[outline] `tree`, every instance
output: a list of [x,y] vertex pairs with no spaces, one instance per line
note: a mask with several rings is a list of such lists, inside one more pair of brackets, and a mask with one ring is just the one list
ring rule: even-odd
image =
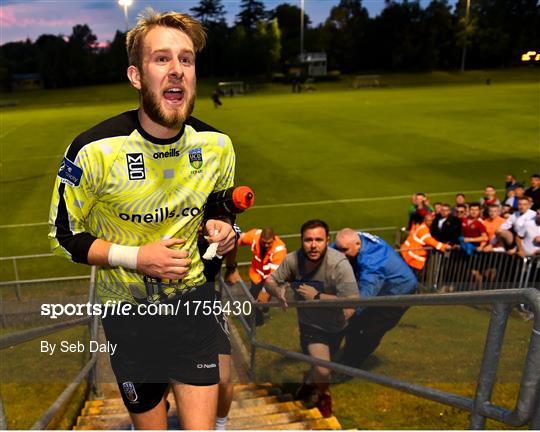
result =
[[426,68],[431,69],[439,68],[446,69],[450,69],[456,66],[458,55],[456,43],[454,35],[457,21],[453,15],[447,0],[432,0],[424,12],[424,29],[425,33],[423,39],[424,64]]
[[369,16],[367,11],[362,5],[361,0],[340,0],[339,4],[331,9],[330,14],[323,27],[323,40],[329,56],[329,62],[332,67],[336,67],[346,71],[356,70],[365,66],[366,34],[369,24]]
[[108,46],[97,54],[96,65],[96,71],[103,81],[104,82],[118,82],[125,79],[126,71],[128,64],[128,59],[126,49],[126,33],[117,30],[117,31],[113,40]]
[[405,0],[401,3],[387,0],[385,8],[375,20],[374,38],[378,41],[377,50],[373,52],[374,62],[380,67],[388,69],[425,69],[424,48],[424,29],[423,22],[424,16],[418,0],[412,1]]
[[225,9],[220,0],[200,0],[199,5],[190,9],[194,14],[205,26],[208,37],[206,47],[197,57],[198,74],[201,76],[209,76],[222,74],[224,70],[226,61],[225,53],[227,44],[229,39],[229,31],[225,19]]
[[198,6],[193,7],[190,9],[193,13],[196,18],[197,18],[206,26],[211,23],[219,23],[224,22],[226,13],[223,5],[220,0],[200,0]]
[[68,45],[69,53],[66,60],[67,85],[80,85],[98,82],[101,80],[95,72],[95,63],[96,57],[94,52],[97,39],[87,24],[73,26]]
[[[273,10],[270,13],[270,17],[277,20],[281,34],[281,58],[283,63],[291,60],[299,54],[300,50],[300,19],[301,9],[294,5],[285,3],[279,5]],[[304,12],[304,30],[306,34],[310,22],[309,18]]]
[[97,37],[93,34],[90,28],[87,24],[82,25],[78,24],[73,27],[71,36],[69,37],[69,41],[72,45],[85,51],[91,51],[94,47],[97,41]]
[[37,56],[39,66],[39,70],[46,88],[53,88],[65,86],[67,82],[67,74],[66,59],[69,55],[68,45],[63,36],[49,35],[44,34],[40,36],[35,43],[38,55]]
[[240,11],[237,15],[237,23],[243,26],[248,32],[252,32],[257,28],[257,24],[262,21],[267,17],[267,13],[265,9],[264,4],[261,0],[241,0]]

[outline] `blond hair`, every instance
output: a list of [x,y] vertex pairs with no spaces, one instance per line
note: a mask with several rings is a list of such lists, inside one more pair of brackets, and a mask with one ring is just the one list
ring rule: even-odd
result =
[[151,8],[146,8],[138,17],[137,25],[127,33],[126,44],[129,64],[141,68],[143,55],[143,40],[147,33],[152,29],[158,26],[174,28],[183,32],[192,40],[196,54],[201,51],[204,47],[206,43],[206,32],[200,23],[189,15],[172,11],[164,13],[158,12]]

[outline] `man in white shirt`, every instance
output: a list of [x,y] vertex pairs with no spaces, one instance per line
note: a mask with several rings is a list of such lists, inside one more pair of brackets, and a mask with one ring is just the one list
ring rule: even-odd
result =
[[540,209],[536,211],[536,215],[534,219],[526,222],[523,229],[522,234],[516,237],[517,248],[519,255],[523,257],[528,256],[540,255]]
[[518,202],[518,210],[511,215],[496,232],[497,239],[501,240],[507,250],[514,252],[516,252],[515,238],[522,237],[524,233],[525,223],[528,221],[534,220],[536,216],[536,212],[530,210],[531,202],[528,197],[521,197]]

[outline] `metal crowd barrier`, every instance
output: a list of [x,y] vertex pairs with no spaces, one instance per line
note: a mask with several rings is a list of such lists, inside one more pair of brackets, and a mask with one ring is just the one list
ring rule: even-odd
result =
[[[484,429],[487,417],[518,428],[529,423],[532,429],[540,429],[540,291],[533,289],[505,289],[490,291],[377,297],[355,300],[318,301],[288,302],[290,307],[318,308],[332,306],[342,308],[348,308],[362,306],[383,306],[392,307],[415,306],[482,305],[489,304],[493,306],[475,395],[472,399],[455,394],[416,384],[360,369],[318,359],[257,340],[254,312],[248,319],[239,320],[248,335],[250,346],[250,379],[256,380],[256,359],[257,349],[262,349],[280,354],[285,357],[324,367],[336,372],[364,379],[427,399],[470,412],[470,429]],[[491,401],[507,322],[513,304],[528,304],[534,316],[534,323],[522,375],[518,397],[515,408],[511,410],[495,405]],[[254,308],[271,307],[281,307],[278,302],[259,303],[253,298],[245,284],[240,280],[242,297],[249,300]],[[236,299],[231,289],[220,276],[219,284],[223,294],[231,300]]]
[[[96,315],[53,324],[29,329],[5,335],[0,337],[0,350],[6,349],[41,337],[50,334],[74,327],[87,324],[89,327],[89,340],[97,340],[98,336],[98,323],[99,317]],[[79,373],[67,387],[34,424],[31,428],[33,430],[44,430],[60,409],[68,402],[75,392],[81,382],[87,377],[92,391],[95,391],[96,385],[97,369],[97,353],[93,353],[88,361],[83,367]],[[95,301],[96,296],[95,287],[95,267],[92,267],[90,278],[88,297],[88,302],[92,305]],[[7,430],[7,421],[4,407],[4,403],[0,393],[0,430]]]
[[429,250],[425,267],[418,275],[420,284],[429,291],[438,292],[451,292],[489,290],[513,288],[540,288],[540,256],[522,257],[517,254],[510,255],[504,252],[474,252],[471,256],[460,250],[453,250],[448,253],[443,253],[433,250]]

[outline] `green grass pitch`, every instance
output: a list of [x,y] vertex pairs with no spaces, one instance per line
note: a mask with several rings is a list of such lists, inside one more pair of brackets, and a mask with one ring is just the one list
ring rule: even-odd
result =
[[[383,76],[384,88],[352,90],[348,81],[332,84],[318,84],[315,92],[291,95],[289,87],[270,85],[250,95],[224,99],[223,107],[215,110],[209,97],[212,82],[201,82],[195,116],[230,135],[237,154],[237,184],[251,185],[256,193],[256,206],[238,219],[243,229],[272,225],[278,233],[295,233],[306,219],[317,217],[327,220],[332,228],[402,226],[406,221],[406,211],[412,192],[429,192],[432,201],[452,201],[455,193],[464,190],[471,201],[480,198],[483,187],[490,183],[501,189],[505,173],[511,171],[522,181],[539,168],[539,90],[537,69],[483,73]],[[0,99],[19,99],[19,106],[0,110],[1,179],[0,236],[0,256],[49,253],[46,225],[12,228],[3,226],[46,222],[53,182],[64,150],[75,136],[103,119],[137,106],[136,94],[125,85],[1,95]],[[486,313],[468,308],[414,309],[399,327],[388,335],[370,368],[375,371],[435,384],[441,389],[471,395],[487,320]],[[352,383],[333,387],[337,413],[346,428],[467,428],[465,413],[356,380]],[[531,324],[513,319],[509,325],[509,344],[502,362],[496,401],[512,407]],[[48,277],[88,273],[88,268],[69,264],[58,258],[18,262],[21,278]],[[274,320],[259,333],[268,341],[283,337],[271,328],[280,328],[295,332],[294,312],[284,314],[275,312]],[[295,380],[303,366],[266,356],[259,357],[261,371],[282,367]],[[28,408],[14,400],[6,400],[12,427],[28,427],[15,413]],[[0,280],[14,278],[10,262],[0,262]],[[287,341],[295,349],[298,340],[295,336]],[[288,241],[291,250],[298,246],[297,240]],[[492,86],[484,85],[487,76],[492,77]],[[408,346],[411,337],[417,345]],[[241,259],[248,258],[244,250]]]
[[[378,227],[402,225],[406,222],[406,209],[413,191],[431,192],[431,200],[452,200],[456,191],[478,191],[467,195],[472,201],[481,197],[480,191],[488,182],[502,188],[505,172],[512,171],[522,180],[539,169],[539,91],[536,70],[498,74],[489,87],[480,79],[460,82],[455,76],[446,75],[447,85],[429,75],[391,76],[387,81],[401,84],[377,89],[351,90],[345,83],[320,85],[313,93],[291,94],[288,87],[271,86],[251,95],[224,99],[224,107],[215,110],[208,95],[209,83],[202,83],[195,113],[198,118],[231,135],[237,155],[237,184],[251,185],[256,193],[256,206],[238,219],[242,228],[270,225],[279,233],[296,233],[304,220],[315,217],[327,220],[333,230],[342,227]],[[107,118],[137,105],[136,94],[126,85],[101,87],[9,95],[20,100],[19,107],[3,109],[1,113],[2,196],[0,212],[0,225],[46,222],[52,186],[64,150],[78,133]],[[2,229],[1,256],[48,253],[47,226]],[[298,203],[358,199],[351,202],[333,202],[314,205]],[[9,268],[3,267],[2,280],[10,279]],[[47,275],[48,271],[45,264],[39,268]],[[431,80],[433,85],[416,85]]]

